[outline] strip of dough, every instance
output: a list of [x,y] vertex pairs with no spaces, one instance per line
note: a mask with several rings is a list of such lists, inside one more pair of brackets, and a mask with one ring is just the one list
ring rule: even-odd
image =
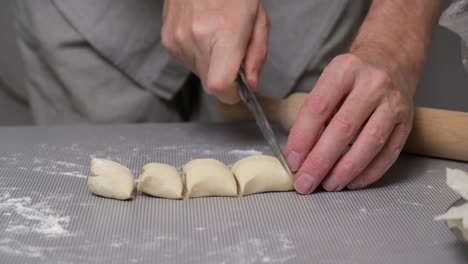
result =
[[126,167],[118,163],[109,160],[101,159],[92,159],[91,162],[90,176],[88,179],[88,187],[91,192],[97,195],[114,199],[125,200],[134,198],[134,190],[135,180],[130,170]]
[[141,173],[139,177],[138,191],[157,197],[160,197],[172,199],[182,199],[183,186],[182,179],[175,167],[166,164],[156,163],[149,163],[144,166]]
[[294,189],[292,176],[287,173],[277,158],[271,156],[261,155],[254,155],[240,160],[234,164],[232,171],[239,185],[239,195],[246,195],[264,192],[269,192],[290,191]]
[[183,180],[185,182],[186,192],[186,198],[196,197],[217,196],[237,196],[237,185],[234,176],[226,165],[215,159],[197,159],[191,161],[184,165],[183,170],[184,171]]

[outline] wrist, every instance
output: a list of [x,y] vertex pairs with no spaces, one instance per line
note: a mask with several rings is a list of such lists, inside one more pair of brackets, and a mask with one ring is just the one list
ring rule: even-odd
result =
[[410,92],[414,93],[418,83],[424,65],[431,41],[432,31],[440,11],[442,1],[438,0],[434,1],[418,0],[409,1],[401,0],[388,1],[384,0],[373,0],[370,10],[349,51],[375,64],[386,68],[389,73],[394,77],[401,78],[407,85]]
[[355,55],[369,63],[378,67],[384,68],[394,80],[399,80],[399,83],[405,83],[406,88],[410,94],[415,95],[417,85],[425,62],[426,54],[425,48],[415,46],[414,48],[405,50],[404,48],[398,48],[400,49],[385,46],[370,42],[360,44],[359,42],[355,42],[350,49],[349,52]]

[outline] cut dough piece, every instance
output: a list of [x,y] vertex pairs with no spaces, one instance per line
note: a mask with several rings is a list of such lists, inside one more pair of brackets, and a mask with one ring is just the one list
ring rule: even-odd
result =
[[239,195],[247,195],[257,193],[266,192],[289,191],[294,190],[292,175],[289,175],[283,167],[277,158],[271,156],[261,155],[254,155],[240,160],[234,164],[232,170],[239,185]]
[[[435,220],[439,221],[440,220],[461,220],[466,217],[468,217],[468,203],[465,203],[465,204],[458,206],[451,207],[445,214],[436,217]],[[467,228],[468,230],[468,225]]]
[[439,221],[442,220],[447,220],[447,223],[450,228],[457,227],[461,232],[462,230],[463,234],[468,233],[468,203],[465,203],[465,204],[458,206],[451,207],[445,214],[436,217],[435,220]]
[[135,193],[134,190],[135,180],[130,170],[126,167],[118,163],[109,160],[101,159],[91,159],[91,174],[88,180],[88,187],[91,192],[97,195],[114,199],[125,200],[133,198]]
[[468,202],[468,173],[465,172],[457,169],[453,169],[447,168],[446,170],[447,184],[449,187],[463,197],[463,199],[467,200]]
[[166,164],[156,163],[149,163],[143,167],[142,171],[139,177],[138,191],[154,196],[159,197],[174,199],[182,199],[183,186],[182,179],[175,167]]
[[234,176],[226,165],[215,159],[197,159],[191,161],[184,165],[183,170],[184,171],[183,180],[185,182],[186,192],[186,198],[196,197],[217,196],[237,196],[237,185]]

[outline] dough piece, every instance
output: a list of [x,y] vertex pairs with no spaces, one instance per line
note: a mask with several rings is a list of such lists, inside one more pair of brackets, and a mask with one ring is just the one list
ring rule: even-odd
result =
[[232,170],[239,185],[239,195],[247,195],[257,193],[266,192],[289,191],[293,190],[293,177],[287,173],[277,158],[271,156],[261,155],[255,155],[243,159],[235,163]]
[[154,196],[159,197],[174,199],[182,199],[183,186],[182,179],[175,167],[169,165],[158,163],[149,163],[143,167],[142,171],[139,177],[138,191]]
[[[444,214],[435,218],[437,221],[442,220],[460,220],[464,218],[466,215],[468,218],[468,203],[465,203],[465,204],[458,206],[454,206],[452,207]],[[468,226],[467,224],[467,228],[468,230]]]
[[468,173],[465,172],[460,170],[447,168],[446,170],[447,184],[449,187],[463,197],[463,199],[467,200],[468,202]]
[[197,159],[191,161],[184,165],[183,170],[184,171],[183,180],[185,182],[186,192],[186,198],[196,197],[217,196],[237,196],[237,185],[234,176],[226,165],[215,159]]
[[114,199],[125,200],[133,198],[135,193],[134,190],[135,179],[130,170],[126,167],[113,161],[102,159],[91,159],[91,174],[88,180],[88,187],[91,192],[97,195]]
[[468,203],[465,203],[465,204],[458,206],[451,207],[445,214],[437,217],[435,219],[439,221],[440,220],[446,220],[449,228],[455,228],[461,231],[465,240],[468,240]]

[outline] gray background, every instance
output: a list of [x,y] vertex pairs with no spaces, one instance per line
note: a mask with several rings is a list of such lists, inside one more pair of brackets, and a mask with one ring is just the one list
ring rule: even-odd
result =
[[[425,69],[416,98],[416,105],[421,106],[432,107],[453,110],[468,111],[468,77],[464,72],[460,57],[460,42],[459,37],[445,29],[438,26],[435,31],[433,43],[428,62]],[[27,105],[24,99],[23,71],[15,41],[14,32],[10,7],[13,0],[7,0],[0,3],[0,77],[10,88],[8,93],[3,92],[4,89],[0,89],[0,125],[19,125],[32,123],[29,115]]]

